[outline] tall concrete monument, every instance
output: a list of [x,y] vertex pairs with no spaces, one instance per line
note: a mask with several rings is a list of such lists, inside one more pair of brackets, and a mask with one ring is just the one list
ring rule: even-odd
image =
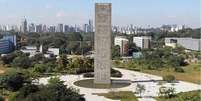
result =
[[111,3],[96,3],[95,6],[95,56],[94,58],[95,62],[95,66],[94,70],[95,74],[95,78],[94,83],[97,84],[110,84],[111,82],[110,78],[111,72],[110,74],[111,68],[111,32],[112,28],[111,21]]

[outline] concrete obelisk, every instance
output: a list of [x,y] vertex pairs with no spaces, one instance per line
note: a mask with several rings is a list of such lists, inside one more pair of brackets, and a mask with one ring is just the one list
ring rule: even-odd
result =
[[110,78],[111,72],[110,74],[111,68],[111,33],[112,29],[111,20],[111,3],[96,3],[95,6],[95,56],[94,58],[95,62],[95,66],[94,70],[95,74],[95,78],[94,83],[97,84],[110,84],[111,82]]

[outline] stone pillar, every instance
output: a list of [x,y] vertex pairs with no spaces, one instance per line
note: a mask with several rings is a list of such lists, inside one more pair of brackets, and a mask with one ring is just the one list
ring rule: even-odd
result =
[[110,84],[111,82],[110,78],[111,72],[110,74],[111,68],[111,34],[112,30],[111,19],[111,3],[96,3],[95,6],[95,55],[94,59],[95,65],[94,71],[95,77],[94,83],[97,84]]

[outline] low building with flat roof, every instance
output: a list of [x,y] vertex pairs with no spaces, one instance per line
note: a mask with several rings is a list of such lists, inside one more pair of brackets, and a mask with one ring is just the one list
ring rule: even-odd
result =
[[165,38],[165,45],[168,46],[173,47],[173,48],[177,46],[178,45],[184,47],[185,49],[197,51],[201,51],[201,39],[196,39],[189,37],[182,38],[174,37],[167,37],[169,38]]

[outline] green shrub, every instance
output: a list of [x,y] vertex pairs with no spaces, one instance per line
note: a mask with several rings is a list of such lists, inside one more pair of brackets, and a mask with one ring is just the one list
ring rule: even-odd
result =
[[85,73],[83,76],[86,78],[90,78],[94,77],[94,74],[92,73]]
[[119,71],[112,69],[111,73],[111,77],[115,77],[119,78],[122,77],[122,73]]
[[174,69],[176,73],[177,72],[184,73],[185,72],[183,68],[179,67],[178,67]]
[[1,95],[0,97],[0,101],[4,101],[4,99]]
[[176,80],[174,75],[165,75],[164,77],[163,75],[163,80],[168,82],[169,83],[174,82]]

